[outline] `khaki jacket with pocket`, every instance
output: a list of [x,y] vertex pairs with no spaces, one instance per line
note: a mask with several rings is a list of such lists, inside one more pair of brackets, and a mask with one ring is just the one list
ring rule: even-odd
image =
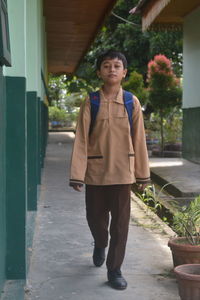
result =
[[91,135],[89,135],[90,123],[91,119],[90,104],[89,97],[85,100],[81,107],[77,124],[75,139],[71,159],[71,164],[70,185],[83,183],[91,185],[110,185],[119,184],[146,183],[150,181],[150,174],[144,127],[142,110],[138,99],[134,95],[133,126],[133,137],[131,137],[130,126],[126,109],[124,105],[122,88],[121,88],[116,99],[112,101],[107,101],[100,89],[100,106]]

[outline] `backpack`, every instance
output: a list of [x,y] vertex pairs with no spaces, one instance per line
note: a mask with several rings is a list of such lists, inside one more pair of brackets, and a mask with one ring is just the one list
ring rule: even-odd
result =
[[[91,120],[89,132],[89,136],[91,134],[94,126],[97,114],[99,110],[100,104],[100,95],[99,91],[97,91],[89,94],[91,109]],[[128,116],[131,132],[131,136],[133,136],[133,122],[132,117],[134,106],[134,98],[133,94],[127,91],[123,90],[123,95],[124,105],[126,109]]]

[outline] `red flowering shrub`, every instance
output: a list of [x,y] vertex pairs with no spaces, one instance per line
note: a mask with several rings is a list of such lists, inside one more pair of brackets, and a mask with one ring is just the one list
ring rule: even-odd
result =
[[168,105],[175,106],[180,104],[181,96],[180,81],[175,75],[173,71],[172,64],[171,60],[164,55],[160,54],[155,56],[153,60],[148,63],[148,68],[147,79],[149,84],[150,100],[151,104],[155,107],[156,111],[159,107],[163,109]]
[[163,118],[167,116],[170,111],[176,106],[180,106],[182,96],[182,92],[179,79],[174,74],[172,66],[172,62],[164,55],[159,54],[155,56],[153,60],[148,63],[148,69],[147,80],[149,84],[149,101],[154,111],[159,113],[160,117],[161,133],[161,150],[162,152],[164,147],[163,126]]
[[154,57],[154,60],[151,60],[148,64],[148,72],[147,76],[150,87],[150,89],[157,89],[157,88],[166,90],[174,87],[177,86],[178,81],[173,71],[171,61],[164,55],[159,54]]

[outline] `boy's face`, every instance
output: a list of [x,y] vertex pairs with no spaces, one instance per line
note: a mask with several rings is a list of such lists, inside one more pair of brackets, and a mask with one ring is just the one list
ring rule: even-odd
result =
[[113,84],[121,83],[122,79],[126,76],[127,70],[128,69],[124,69],[123,62],[117,58],[111,59],[107,58],[101,63],[100,70],[97,71],[97,75],[102,79],[104,83],[108,83]]

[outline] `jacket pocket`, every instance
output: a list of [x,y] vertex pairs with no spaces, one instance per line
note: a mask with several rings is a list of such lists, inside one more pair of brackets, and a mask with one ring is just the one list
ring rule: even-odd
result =
[[91,176],[101,176],[104,171],[103,156],[101,155],[91,155],[93,156],[88,156],[87,167],[87,174]]
[[135,154],[134,153],[130,153],[128,154],[129,162],[129,171],[132,173],[134,173],[135,165]]
[[98,156],[99,155],[95,156],[88,156],[88,159],[102,159],[104,157],[100,155]]

